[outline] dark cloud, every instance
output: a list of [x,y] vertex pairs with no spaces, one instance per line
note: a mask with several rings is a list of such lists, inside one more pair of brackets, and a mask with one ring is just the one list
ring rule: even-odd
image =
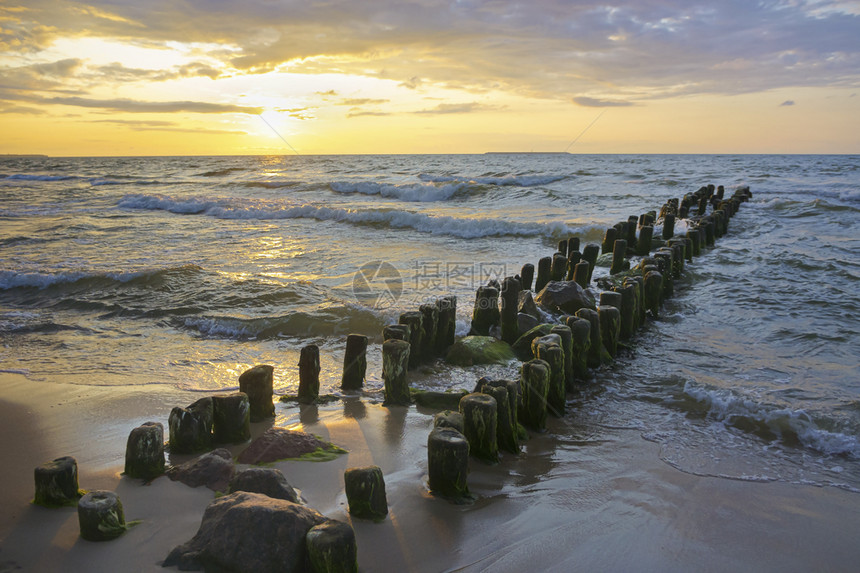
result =
[[587,107],[624,107],[636,105],[633,102],[617,100],[606,100],[583,96],[579,96],[572,99],[573,102],[579,105]]
[[795,105],[795,101],[791,100],[786,100],[780,104],[781,107],[788,106],[793,106]]

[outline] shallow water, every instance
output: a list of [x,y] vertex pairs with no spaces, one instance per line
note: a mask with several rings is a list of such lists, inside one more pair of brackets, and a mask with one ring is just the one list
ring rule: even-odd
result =
[[[584,243],[600,241],[605,228],[705,185],[750,186],[754,196],[731,221],[728,235],[689,265],[675,295],[615,364],[596,372],[592,383],[572,399],[571,421],[585,428],[631,428],[659,446],[662,460],[686,472],[758,481],[775,480],[860,489],[860,357],[855,342],[860,331],[860,244],[855,231],[860,220],[860,160],[855,156],[478,155],[436,156],[76,158],[21,159],[0,161],[0,370],[25,373],[32,378],[105,386],[171,383],[180,388],[205,391],[236,387],[238,374],[255,363],[276,364],[276,392],[296,391],[298,351],[309,342],[321,345],[323,391],[338,388],[346,333],[359,332],[370,336],[368,388],[381,388],[380,329],[423,301],[448,293],[459,296],[458,331],[466,332],[475,289],[490,277],[516,274],[524,263],[552,254],[559,239],[578,234]],[[479,374],[435,364],[413,378],[424,387],[471,387]],[[386,280],[372,274],[383,262],[392,266]]]

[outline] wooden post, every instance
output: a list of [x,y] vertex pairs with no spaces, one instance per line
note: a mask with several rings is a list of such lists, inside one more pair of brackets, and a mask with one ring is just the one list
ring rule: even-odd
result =
[[178,454],[185,453],[194,453],[211,449],[213,439],[214,407],[212,397],[203,397],[186,408],[174,407],[170,412],[168,422],[170,452]]
[[462,433],[452,428],[436,427],[430,433],[427,444],[428,456],[428,485],[432,493],[457,500],[469,496],[467,478],[469,459],[469,442]]
[[560,336],[555,333],[532,340],[532,350],[535,358],[545,361],[550,367],[550,376],[547,397],[547,411],[555,417],[562,417],[565,411],[566,401],[565,391],[566,385],[563,353]]
[[653,226],[645,226],[640,229],[639,236],[637,243],[636,254],[640,256],[647,256],[650,252],[653,233]]
[[580,309],[574,314],[578,317],[589,321],[590,325],[590,343],[588,357],[588,366],[591,368],[597,368],[604,362],[607,357],[606,352],[603,346],[600,321],[597,311],[590,309]]
[[275,409],[273,399],[273,375],[274,367],[270,365],[258,365],[243,372],[239,377],[239,390],[248,395],[250,407],[250,422],[258,422],[275,416]]
[[109,491],[96,490],[88,493],[79,500],[77,510],[79,520],[80,534],[83,539],[90,541],[105,541],[113,539],[123,534],[127,530],[122,504],[117,494]]
[[491,328],[499,325],[500,318],[499,303],[499,289],[492,286],[482,286],[477,289],[475,304],[473,311],[470,334],[474,335],[487,336]]
[[584,247],[582,258],[589,263],[588,281],[586,284],[590,283],[600,250],[600,246],[593,244],[589,244]]
[[147,422],[130,432],[127,442],[125,457],[124,473],[132,478],[152,479],[164,473],[165,464],[163,426],[160,422]]
[[606,229],[605,233],[601,247],[601,253],[603,254],[612,253],[614,248],[614,244],[617,237],[617,228],[611,227]]
[[49,507],[68,505],[77,502],[80,496],[79,492],[77,463],[74,457],[64,456],[34,468],[35,495],[33,503]]
[[366,377],[367,358],[366,353],[368,342],[368,337],[360,334],[349,334],[347,337],[343,365],[343,370],[341,386],[342,390],[358,390],[362,388]]
[[423,327],[423,314],[418,311],[411,311],[400,314],[399,323],[409,326],[410,330],[409,340],[410,346],[410,352],[408,364],[408,368],[415,368],[423,359],[422,349],[424,332]]
[[534,265],[530,263],[525,263],[522,268],[520,273],[521,281],[521,286],[523,290],[531,290],[534,277]]
[[591,271],[591,266],[588,261],[583,260],[576,264],[573,275],[573,280],[583,288],[587,288],[589,283],[589,278]]
[[330,519],[320,524],[312,527],[305,536],[306,546],[312,572],[333,572],[352,573],[358,571],[357,556],[357,548],[354,530],[349,524],[339,521]]
[[625,268],[629,268],[629,263],[625,264],[626,260],[625,258],[627,253],[627,241],[623,239],[618,239],[614,242],[612,264],[610,274],[616,274],[625,270]]
[[357,517],[371,519],[379,521],[385,518],[388,513],[387,501],[383,471],[377,466],[347,468],[344,473],[344,483],[350,514]]
[[497,417],[497,402],[491,395],[480,393],[472,393],[461,398],[459,408],[464,420],[464,434],[469,443],[471,456],[488,463],[494,463],[498,462]]
[[436,300],[436,304],[439,309],[439,320],[437,328],[436,351],[438,355],[444,355],[445,351],[455,342],[456,316],[456,310],[457,298],[453,295],[447,295]]
[[513,344],[519,336],[518,319],[518,309],[519,295],[521,291],[521,284],[519,280],[513,277],[507,277],[502,280],[500,317],[501,327],[501,339],[509,344]]
[[563,352],[565,390],[570,391],[574,390],[573,357],[573,345],[571,328],[565,325],[557,325],[552,327],[551,334],[557,334],[560,338],[560,345]]
[[407,377],[410,349],[410,344],[404,340],[391,339],[384,342],[382,347],[384,392],[384,405],[409,405],[411,401]]
[[572,368],[574,380],[584,381],[588,379],[588,354],[591,342],[590,337],[590,330],[591,326],[588,320],[574,316],[568,316],[566,319],[566,325],[570,328],[572,337]]
[[422,325],[423,330],[422,345],[422,355],[427,360],[434,358],[436,355],[436,339],[438,335],[439,309],[434,303],[426,303],[419,306],[419,312],[421,312],[423,318]]
[[522,407],[519,412],[519,418],[526,427],[538,432],[546,431],[547,401],[550,379],[550,365],[543,360],[535,359],[530,361],[523,363],[521,384],[522,388]]
[[304,347],[300,350],[299,369],[299,377],[300,381],[298,391],[298,402],[305,404],[310,404],[317,400],[319,396],[319,380],[320,366],[319,349],[317,345],[312,344]]
[[553,259],[550,257],[543,257],[538,262],[537,277],[535,283],[535,292],[539,293],[546,285],[550,281],[552,264]]
[[674,236],[675,214],[667,214],[664,218],[663,228],[662,233],[662,238],[666,241]]
[[214,441],[221,444],[232,443],[241,443],[250,439],[250,407],[247,395],[241,392],[212,396],[213,412],[213,426]]
[[551,280],[556,281],[564,280],[567,267],[567,257],[559,253],[553,255],[550,274]]

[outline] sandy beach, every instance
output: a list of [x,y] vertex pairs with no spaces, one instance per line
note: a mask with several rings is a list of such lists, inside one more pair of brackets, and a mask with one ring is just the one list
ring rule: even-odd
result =
[[[434,411],[415,406],[385,408],[372,397],[353,397],[325,406],[299,408],[278,402],[274,424],[315,433],[350,451],[331,462],[281,462],[276,464],[311,507],[332,518],[349,521],[356,531],[361,571],[719,571],[842,571],[854,568],[860,553],[855,534],[860,523],[856,494],[832,488],[699,477],[680,472],[660,461],[658,446],[642,439],[637,430],[590,426],[580,414],[550,421],[549,432],[530,438],[520,456],[505,455],[496,467],[473,461],[468,486],[479,499],[472,505],[455,506],[429,495],[426,486],[426,441]],[[148,485],[121,476],[127,432],[148,419],[166,423],[170,407],[190,403],[201,395],[166,387],[100,388],[34,381],[19,375],[2,373],[2,446],[7,462],[2,473],[2,520],[0,524],[0,571],[158,571],[169,550],[193,536],[214,493],[204,487],[194,489],[161,476]],[[81,488],[115,490],[122,499],[127,520],[142,521],[119,539],[97,544],[80,539],[75,509],[47,509],[31,505],[34,467],[64,454],[77,458]],[[382,524],[349,518],[343,486],[344,469],[373,463],[383,468],[390,512]],[[254,437],[271,426],[271,422],[251,425]]]

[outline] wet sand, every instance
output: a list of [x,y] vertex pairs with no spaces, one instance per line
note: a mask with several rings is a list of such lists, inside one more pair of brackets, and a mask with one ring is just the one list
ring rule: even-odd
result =
[[[473,461],[468,486],[479,499],[472,505],[453,505],[429,495],[426,489],[426,442],[434,411],[422,408],[383,407],[371,397],[306,408],[277,403],[275,424],[319,434],[350,451],[332,462],[283,462],[275,464],[311,507],[332,518],[349,521],[356,531],[361,571],[732,571],[853,571],[860,557],[856,534],[860,525],[860,496],[843,490],[772,482],[760,483],[688,475],[660,462],[658,446],[641,438],[639,430],[598,427],[567,420],[550,420],[549,432],[528,440],[520,456],[505,455],[496,467]],[[161,476],[149,485],[120,476],[128,431],[149,419],[165,424],[171,407],[190,403],[203,395],[163,386],[100,388],[32,381],[18,375],[0,373],[0,445],[6,459],[0,484],[0,571],[165,571],[159,565],[170,549],[193,536],[214,493],[204,488],[193,489]],[[77,457],[81,488],[114,490],[121,496],[127,520],[142,520],[114,542],[94,543],[79,539],[75,508],[47,509],[31,505],[34,467],[64,454]],[[342,477],[346,467],[376,464],[384,471],[390,514],[382,524],[349,518]],[[252,424],[252,434],[261,434],[271,423]]]

